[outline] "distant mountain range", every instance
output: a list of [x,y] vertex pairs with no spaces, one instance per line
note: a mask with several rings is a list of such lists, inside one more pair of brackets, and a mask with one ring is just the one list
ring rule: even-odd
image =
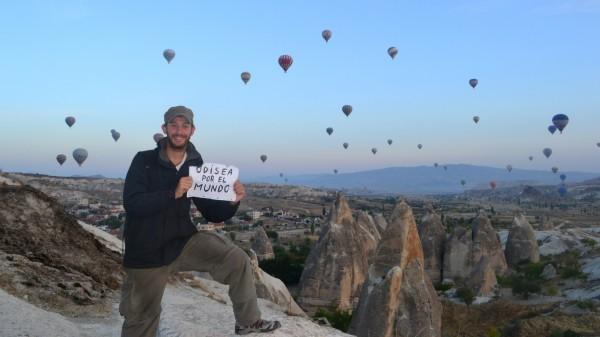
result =
[[[287,184],[300,185],[312,187],[344,190],[357,193],[362,192],[388,194],[439,194],[458,193],[471,189],[478,189],[489,188],[489,181],[495,181],[498,187],[521,185],[557,185],[561,183],[559,176],[564,173],[567,177],[566,182],[570,183],[579,182],[600,177],[600,173],[576,172],[559,172],[555,174],[549,171],[514,169],[509,173],[506,169],[462,164],[446,165],[447,171],[441,165],[436,168],[432,166],[402,167],[393,167],[381,169],[348,173],[287,176]],[[255,182],[260,182],[278,184],[284,184],[284,178],[277,176],[256,179]],[[465,186],[460,185],[463,178],[466,182]]]

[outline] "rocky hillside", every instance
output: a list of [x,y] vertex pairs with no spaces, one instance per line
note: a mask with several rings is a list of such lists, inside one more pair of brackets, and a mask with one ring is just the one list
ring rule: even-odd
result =
[[0,284],[0,288],[13,295],[54,311],[69,314],[78,314],[84,311],[103,313],[110,309],[110,301],[121,282],[120,255],[101,244],[93,235],[82,228],[75,219],[65,213],[64,208],[49,196],[27,185],[17,186],[0,185]]
[[[0,337],[32,336],[57,337],[119,336],[123,320],[118,311],[120,288],[122,277],[119,240],[91,226],[79,222],[65,212],[63,207],[53,198],[31,187],[1,175],[0,176]],[[165,291],[162,304],[163,308],[158,337],[234,336],[234,320],[231,301],[228,296],[228,287],[191,273],[182,273],[172,278]],[[349,336],[335,329],[319,325],[311,321],[295,303],[281,281],[271,277],[259,269],[255,255],[252,260],[261,312],[265,318],[281,320],[282,328],[269,335],[273,337],[293,336],[336,337]]]

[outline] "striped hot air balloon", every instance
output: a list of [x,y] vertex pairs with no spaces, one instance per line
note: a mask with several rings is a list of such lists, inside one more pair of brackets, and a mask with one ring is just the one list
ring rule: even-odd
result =
[[281,55],[278,60],[278,62],[281,67],[286,73],[288,69],[289,69],[293,62],[293,60],[291,56],[289,55]]

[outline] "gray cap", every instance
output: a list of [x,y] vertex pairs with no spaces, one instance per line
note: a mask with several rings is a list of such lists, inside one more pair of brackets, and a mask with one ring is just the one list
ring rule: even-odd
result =
[[193,114],[192,110],[184,106],[175,106],[170,108],[165,112],[164,116],[164,120],[165,124],[169,123],[172,119],[178,116],[181,116],[185,118],[189,123],[193,125]]

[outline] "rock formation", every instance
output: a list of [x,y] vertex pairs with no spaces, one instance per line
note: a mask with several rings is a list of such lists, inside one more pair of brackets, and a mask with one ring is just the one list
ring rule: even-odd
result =
[[386,220],[384,216],[380,213],[376,213],[374,216],[374,221],[381,235],[384,232],[388,225]]
[[375,233],[375,225],[368,216],[360,215],[358,220],[354,218],[345,198],[339,193],[331,209],[329,222],[323,225],[319,240],[308,256],[299,284],[298,304],[304,309],[312,313],[317,307],[325,307],[342,310],[351,310],[357,305],[360,289],[365,279],[368,268],[368,260],[377,246],[378,237]]
[[120,255],[104,246],[90,233],[84,230],[75,219],[66,213],[63,207],[52,198],[39,191],[28,186],[5,186],[0,186],[0,288],[17,297],[26,298],[30,302],[68,315],[81,313],[87,311],[100,314],[111,309],[110,296],[119,288],[122,276]]
[[284,312],[289,315],[308,317],[304,311],[297,304],[292,297],[287,288],[281,280],[271,276],[262,270],[259,266],[256,254],[251,250],[249,252],[254,276],[257,295],[260,298],[266,299],[273,303],[279,305]]
[[522,262],[538,262],[540,258],[539,250],[536,238],[532,227],[523,215],[518,215],[514,217],[512,226],[509,233],[506,245],[505,252],[506,261],[510,267],[515,267]]
[[427,273],[433,283],[441,282],[443,261],[444,247],[446,239],[445,229],[442,223],[441,218],[438,214],[436,214],[432,207],[427,207],[427,210],[418,227],[419,235],[423,249],[424,257],[424,266]]
[[557,272],[556,268],[553,265],[549,263],[550,264],[545,265],[540,275],[540,277],[544,279],[545,280],[551,280],[557,277]]
[[412,211],[406,203],[402,202],[395,207],[389,224],[378,246],[369,269],[368,278],[362,287],[359,305],[353,316],[349,332],[361,337],[374,337],[411,336],[433,337],[441,336],[441,321],[442,307],[434,288],[424,268],[424,256],[416,225]]
[[252,245],[252,249],[255,253],[258,259],[261,260],[274,259],[274,254],[271,242],[262,226],[258,226],[258,227],[255,231],[255,235],[253,239]]
[[460,227],[456,228],[446,242],[444,254],[443,279],[457,279],[468,280],[467,284],[473,288],[480,295],[490,295],[490,284],[495,284],[496,275],[502,275],[506,273],[507,269],[507,265],[500,241],[496,232],[485,214],[481,213],[474,219],[471,229]]

